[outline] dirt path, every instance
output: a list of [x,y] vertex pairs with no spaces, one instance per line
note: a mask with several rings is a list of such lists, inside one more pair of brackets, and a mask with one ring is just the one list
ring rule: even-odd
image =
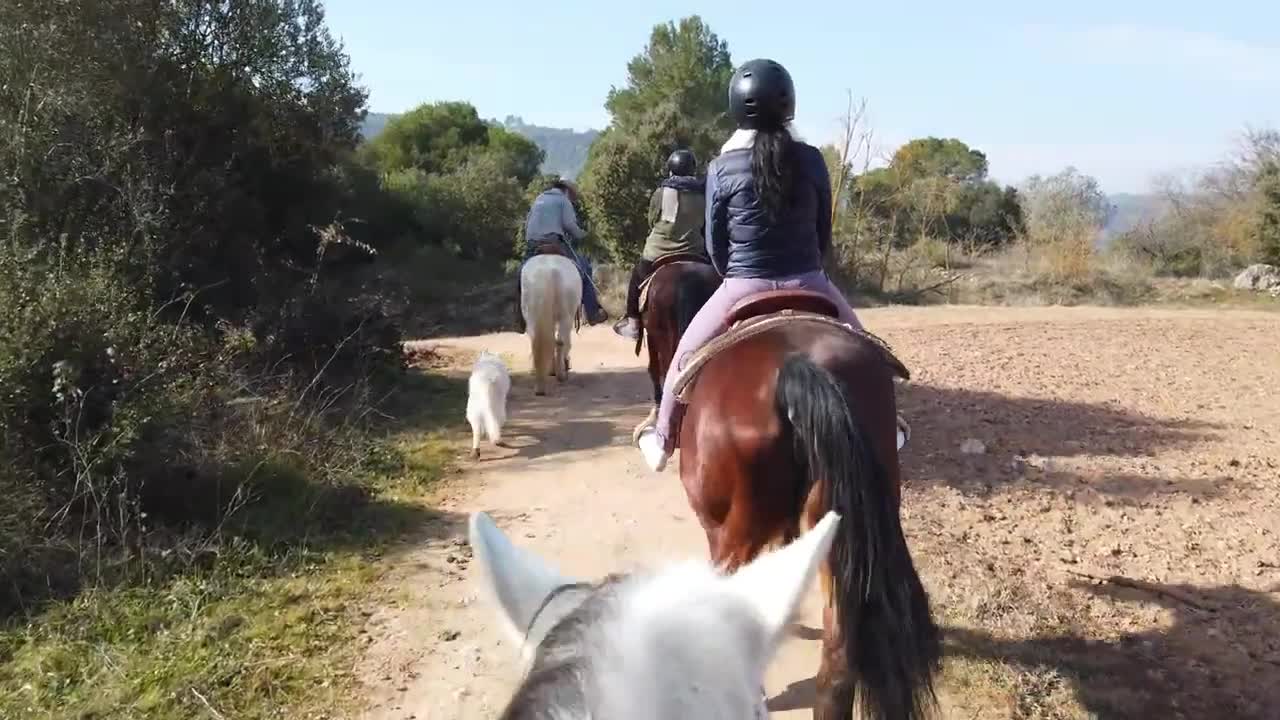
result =
[[[900,405],[915,434],[902,459],[908,483],[903,510],[910,543],[949,641],[942,699],[945,717],[1273,717],[1280,705],[1280,373],[1280,315],[1242,312],[942,307],[868,310],[865,322],[891,343],[916,377],[900,394]],[[570,383],[536,399],[527,375],[517,375],[511,395],[510,450],[490,449],[451,484],[441,508],[463,514],[482,508],[519,539],[582,577],[707,552],[673,467],[659,477],[642,470],[629,431],[648,409],[649,388],[640,360],[605,328],[578,335]],[[440,539],[397,557],[391,579],[404,595],[370,617],[371,648],[364,667],[370,719],[481,718],[497,715],[515,680],[514,648],[500,641],[489,606],[476,600],[461,542]],[[775,717],[807,717],[818,643],[797,637],[787,642],[767,678]],[[518,373],[528,369],[525,338],[508,333],[431,343],[465,364],[480,348],[503,352]],[[1073,574],[1120,575],[1149,583],[1143,590],[1092,582]],[[807,625],[819,625],[816,590],[804,610]],[[982,454],[962,454],[960,444],[971,437],[986,445]]]

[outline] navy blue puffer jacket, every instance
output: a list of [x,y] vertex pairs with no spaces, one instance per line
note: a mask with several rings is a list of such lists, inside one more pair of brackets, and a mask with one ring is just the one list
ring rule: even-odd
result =
[[706,192],[706,245],[716,269],[726,278],[774,279],[819,270],[831,242],[831,185],[826,165],[818,148],[798,141],[794,147],[794,182],[789,204],[772,222],[759,203],[753,187],[751,165],[753,132],[738,130],[724,146],[722,154],[712,161],[708,169]]

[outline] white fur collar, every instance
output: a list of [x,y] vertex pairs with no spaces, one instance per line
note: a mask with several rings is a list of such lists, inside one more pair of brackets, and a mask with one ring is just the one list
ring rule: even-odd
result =
[[[752,147],[756,130],[737,129],[724,144],[721,149],[721,154],[732,150],[745,149]],[[795,129],[793,124],[789,123],[786,127],[791,136],[795,141],[799,142],[803,141]]]

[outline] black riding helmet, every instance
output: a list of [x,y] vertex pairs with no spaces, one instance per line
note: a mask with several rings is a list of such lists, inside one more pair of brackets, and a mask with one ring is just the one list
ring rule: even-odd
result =
[[682,148],[675,151],[670,155],[667,161],[667,167],[671,175],[676,176],[692,176],[695,172],[697,164],[696,158],[692,151]]
[[739,128],[751,130],[765,128],[782,127],[792,120],[795,114],[795,93],[793,81],[787,70],[777,62],[767,59],[757,59],[746,62],[736,71],[731,80],[729,90],[730,113]]

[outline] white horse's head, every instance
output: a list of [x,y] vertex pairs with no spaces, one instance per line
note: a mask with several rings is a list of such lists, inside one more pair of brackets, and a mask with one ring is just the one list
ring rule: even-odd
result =
[[519,646],[527,674],[502,717],[608,717],[626,720],[657,718],[745,719],[763,713],[761,690],[765,671],[797,607],[831,545],[840,517],[830,512],[813,529],[788,546],[761,556],[731,576],[720,575],[708,562],[677,563],[657,572],[610,576],[595,584],[572,580],[527,550],[515,547],[484,513],[475,513],[470,520],[470,539],[486,594],[495,601],[504,631]]

